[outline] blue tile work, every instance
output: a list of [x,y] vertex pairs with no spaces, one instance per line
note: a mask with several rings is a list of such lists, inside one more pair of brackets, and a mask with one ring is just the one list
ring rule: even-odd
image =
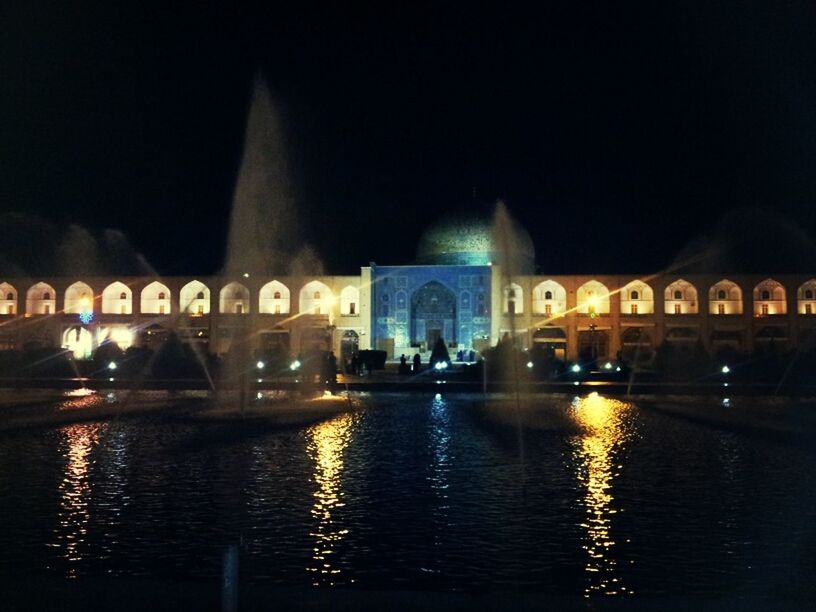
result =
[[404,347],[425,339],[425,319],[417,317],[411,306],[418,296],[417,291],[430,283],[438,283],[455,296],[455,320],[443,320],[442,336],[448,344],[455,343],[462,344],[466,350],[472,349],[474,337],[490,337],[491,268],[487,266],[438,265],[418,266],[376,266],[371,267],[372,281],[372,344],[375,348],[380,339],[393,338],[395,347]]

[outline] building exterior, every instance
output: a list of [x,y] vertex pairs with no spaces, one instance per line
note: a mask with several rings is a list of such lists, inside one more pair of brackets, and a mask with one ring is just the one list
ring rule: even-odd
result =
[[121,347],[157,342],[171,329],[184,340],[200,344],[213,354],[225,355],[236,340],[249,338],[257,353],[278,352],[296,355],[312,348],[333,349],[343,363],[359,349],[384,349],[390,358],[428,352],[440,336],[454,352],[477,353],[507,337],[515,337],[521,348],[542,348],[563,359],[616,358],[648,360],[661,343],[683,346],[700,345],[712,353],[726,347],[747,351],[758,349],[790,350],[816,336],[816,278],[800,275],[681,275],[670,272],[648,275],[555,275],[534,273],[532,243],[523,231],[515,235],[503,254],[486,222],[457,220],[432,229],[421,241],[415,266],[363,266],[357,276],[255,278],[190,277],[134,278],[20,278],[0,280],[0,350],[19,349],[29,343],[67,347],[79,358],[89,358],[97,346],[110,339]]

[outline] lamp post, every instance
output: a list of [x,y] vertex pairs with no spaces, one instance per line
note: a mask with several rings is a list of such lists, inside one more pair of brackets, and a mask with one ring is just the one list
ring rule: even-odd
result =
[[[597,360],[597,344],[596,331],[597,325],[594,323],[590,323],[589,327],[591,334],[591,354],[593,367]],[[594,316],[594,312],[593,314],[590,316]]]

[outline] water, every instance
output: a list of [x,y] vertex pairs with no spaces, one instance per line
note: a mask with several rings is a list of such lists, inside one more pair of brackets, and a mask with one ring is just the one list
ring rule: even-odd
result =
[[477,396],[383,394],[358,398],[360,409],[312,426],[275,430],[197,423],[177,417],[159,416],[4,433],[0,439],[0,575],[84,581],[95,578],[217,581],[225,545],[240,542],[241,578],[245,585],[358,589],[526,592],[544,597],[685,600],[689,598],[810,598],[815,593],[810,578],[816,566],[815,514],[816,454],[811,446],[812,424],[803,420],[792,433],[766,435],[760,430],[712,419],[684,418],[597,396],[558,399],[543,418],[525,418],[526,496],[519,479],[516,417],[496,417],[502,406],[486,412]]

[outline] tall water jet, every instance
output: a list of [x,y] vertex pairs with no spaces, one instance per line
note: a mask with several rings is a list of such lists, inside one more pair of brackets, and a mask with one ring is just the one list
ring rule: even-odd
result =
[[507,339],[500,339],[498,355],[501,367],[506,369],[501,378],[512,381],[515,408],[517,420],[517,431],[519,451],[519,465],[521,473],[522,493],[526,499],[526,478],[524,441],[521,410],[519,350],[515,322],[515,305],[517,299],[521,300],[522,296],[516,296],[514,279],[518,274],[528,273],[530,248],[528,235],[516,223],[510,215],[505,204],[499,200],[495,210],[492,226],[492,242],[496,259],[493,263],[499,266],[502,294],[509,305],[513,303],[513,307],[507,309],[511,336]]
[[[298,241],[293,201],[289,191],[287,164],[282,126],[265,82],[259,75],[255,80],[251,104],[246,126],[243,154],[232,203],[227,248],[221,275],[223,287],[232,282],[253,283],[253,279],[285,271],[290,253],[294,252]],[[233,385],[238,384],[241,406],[243,410],[249,388],[249,372],[252,362],[253,337],[251,333],[259,304],[249,303],[248,314],[241,311],[233,313],[228,319],[231,340],[224,366],[225,377]]]
[[251,104],[246,125],[243,154],[232,202],[227,245],[222,272],[222,276],[233,279],[246,275],[267,275],[285,271],[289,256],[299,246],[293,201],[289,189],[287,160],[281,123],[264,80],[259,75],[255,80]]

